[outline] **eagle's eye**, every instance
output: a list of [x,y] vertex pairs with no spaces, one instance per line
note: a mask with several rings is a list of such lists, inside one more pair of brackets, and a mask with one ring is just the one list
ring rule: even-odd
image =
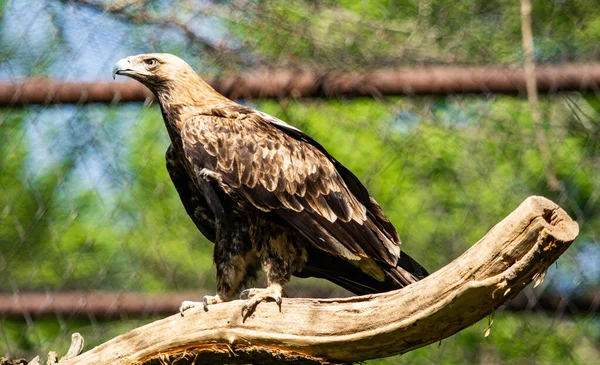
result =
[[150,59],[145,59],[144,61],[147,66],[151,68],[151,67],[155,67],[158,63],[158,61],[157,60],[153,58],[148,58]]

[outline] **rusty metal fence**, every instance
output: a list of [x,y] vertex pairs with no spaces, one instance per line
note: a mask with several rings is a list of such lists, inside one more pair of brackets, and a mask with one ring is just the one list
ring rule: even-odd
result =
[[[540,122],[535,121],[525,92],[518,3],[461,1],[456,4],[432,0],[385,2],[121,1],[66,0],[62,1],[0,1],[0,355],[29,358],[52,350],[65,353],[73,331],[83,333],[89,348],[140,325],[173,313],[183,299],[196,299],[214,290],[215,273],[211,260],[212,245],[201,236],[183,210],[163,164],[168,141],[159,111],[148,91],[138,84],[110,80],[111,65],[122,56],[152,51],[175,53],[184,58],[219,90],[230,97],[274,115],[306,131],[360,177],[397,227],[406,251],[432,271],[453,260],[529,195],[544,195],[561,205],[580,225],[582,234],[537,288],[530,287],[495,313],[491,334],[484,338],[487,320],[442,342],[399,357],[368,362],[374,364],[419,363],[552,363],[591,364],[600,357],[600,70],[598,40],[592,29],[600,18],[588,9],[594,2],[533,2]],[[350,294],[323,280],[292,280],[288,296],[345,296]]]

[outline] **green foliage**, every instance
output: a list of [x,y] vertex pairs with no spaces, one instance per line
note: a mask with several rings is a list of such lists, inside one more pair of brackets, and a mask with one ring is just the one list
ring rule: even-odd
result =
[[[66,270],[61,252],[62,248],[56,235],[56,222],[69,222],[70,218],[68,212],[61,211],[53,202],[60,204],[58,197],[63,180],[63,174],[68,172],[72,167],[73,161],[68,159],[59,162],[55,167],[60,174],[50,171],[34,176],[27,173],[29,169],[27,151],[28,143],[23,126],[26,114],[21,111],[6,113],[0,131],[0,164],[2,172],[0,176],[0,203],[2,207],[2,224],[0,224],[0,244],[2,261],[5,262],[7,275],[1,275],[0,287],[8,287],[10,283],[29,283],[33,286],[50,283],[56,283],[62,281],[62,273]],[[57,260],[52,265],[42,266],[29,270],[27,263],[40,257]],[[67,247],[67,255],[78,253],[71,247]]]
[[50,351],[54,351],[61,356],[65,354],[69,348],[72,332],[80,332],[85,340],[85,349],[90,349],[133,328],[138,327],[158,319],[149,317],[143,320],[124,319],[103,321],[100,327],[95,319],[38,319],[24,325],[22,321],[4,319],[0,319],[0,338],[4,339],[0,345],[0,354],[11,354],[13,358],[23,357],[29,360],[38,355],[42,358]]
[[[132,134],[120,141],[129,147],[125,159],[117,161],[120,170],[128,171],[126,176],[112,176],[119,186],[110,191],[103,191],[106,187],[91,186],[82,181],[76,170],[85,164],[85,158],[61,160],[41,171],[31,166],[27,155],[33,153],[29,148],[22,126],[24,111],[8,111],[0,136],[3,156],[0,183],[4,219],[0,225],[0,248],[9,275],[0,279],[0,286],[7,288],[10,282],[27,283],[28,289],[43,288],[49,286],[64,289],[86,288],[136,290],[162,290],[183,287],[198,287],[198,279],[202,277],[202,285],[213,287],[212,272],[211,245],[201,236],[183,210],[164,167],[164,152],[168,144],[161,117],[155,110],[147,110],[140,114],[140,119],[136,126],[138,133]],[[65,154],[73,156],[78,153],[72,149]],[[89,150],[86,154],[97,155],[98,150]],[[28,270],[29,265],[33,265],[36,270]],[[90,130],[82,127],[82,134]],[[197,258],[189,253],[200,253]]]
[[549,320],[545,315],[532,313],[519,315],[504,313],[496,316],[489,337],[484,337],[483,330],[488,327],[486,319],[441,342],[427,346],[397,357],[367,361],[367,365],[416,364],[516,364],[590,364],[596,361],[598,352],[597,344],[600,340],[600,333],[597,328],[598,323],[590,324],[589,319],[576,317],[561,321]]
[[[444,0],[327,1],[311,2],[297,0],[283,2],[258,2],[252,6],[245,7],[227,23],[229,32],[259,58],[273,64],[309,65],[327,69],[344,69],[371,68],[377,66],[394,66],[419,62],[482,64],[522,62],[520,7],[519,1],[495,0],[490,1],[466,0],[450,3]],[[594,0],[568,1],[552,1],[540,0],[533,2],[533,30],[535,34],[536,57],[538,61],[592,60],[598,52],[600,43],[599,18],[596,12],[589,10],[598,7]]]

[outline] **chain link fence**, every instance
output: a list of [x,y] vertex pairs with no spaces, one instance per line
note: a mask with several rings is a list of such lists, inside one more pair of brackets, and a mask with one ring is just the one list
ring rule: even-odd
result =
[[[600,356],[600,101],[598,68],[600,15],[595,11],[595,1],[533,1],[535,62],[550,65],[557,73],[546,86],[540,82],[539,122],[534,121],[523,85],[519,2],[462,0],[451,4],[441,0],[356,2],[306,1],[184,1],[0,0],[0,186],[0,355],[28,358],[53,350],[64,354],[74,331],[83,334],[88,349],[126,331],[175,312],[182,299],[198,299],[216,289],[211,243],[204,239],[187,216],[165,170],[164,154],[169,142],[158,108],[142,89],[126,94],[133,85],[109,82],[112,64],[122,57],[145,52],[168,52],[181,56],[224,93],[297,126],[317,140],[362,180],[398,229],[405,250],[432,272],[456,258],[529,195],[543,195],[560,204],[581,226],[580,236],[536,288],[529,287],[495,314],[490,336],[484,337],[487,320],[443,341],[395,358],[374,360],[368,364],[431,363],[593,364]],[[328,297],[351,294],[323,280],[293,279],[287,291],[289,296]],[[490,86],[491,69],[504,73],[505,89]],[[451,78],[426,78],[441,68]],[[104,98],[94,96],[98,86],[109,88]],[[44,90],[51,82],[64,83]]]

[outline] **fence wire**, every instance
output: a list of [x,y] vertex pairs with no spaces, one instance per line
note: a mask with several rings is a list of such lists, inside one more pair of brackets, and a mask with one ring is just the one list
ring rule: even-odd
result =
[[[258,98],[238,100],[297,126],[317,140],[362,180],[398,229],[404,249],[432,272],[455,259],[529,195],[543,195],[560,204],[581,226],[581,235],[569,250],[548,271],[545,281],[536,288],[530,287],[496,313],[490,336],[484,338],[485,320],[444,341],[398,357],[372,361],[368,364],[437,363],[593,364],[600,356],[600,93],[591,76],[581,78],[581,91],[560,92],[548,86],[540,97],[541,127],[549,147],[550,163],[546,164],[525,94],[518,87],[511,96],[484,91],[465,96],[453,89],[416,97],[378,92],[331,97],[323,93],[305,99],[290,91],[267,100]],[[50,99],[39,104],[7,103],[0,110],[0,355],[30,358],[51,350],[65,354],[73,331],[83,334],[88,349],[126,331],[174,312],[180,301],[214,293],[215,281],[211,243],[204,239],[187,216],[165,170],[164,153],[169,143],[160,112],[152,102],[119,102],[114,98],[90,104],[85,95],[68,105]],[[235,75],[298,73],[352,75],[401,68],[407,73],[418,67],[450,65],[464,71],[466,66],[496,65],[516,69],[522,62],[519,2],[465,0],[449,3],[439,0],[409,0],[360,2],[306,1],[184,1],[0,0],[0,83],[15,85],[24,81],[109,82],[112,64],[122,57],[144,52],[170,52],[184,58],[201,74],[216,81]],[[594,0],[571,1],[533,1],[533,27],[536,63],[596,65],[600,49],[599,15]],[[294,279],[287,290],[288,296],[343,297],[351,294],[323,280]]]

